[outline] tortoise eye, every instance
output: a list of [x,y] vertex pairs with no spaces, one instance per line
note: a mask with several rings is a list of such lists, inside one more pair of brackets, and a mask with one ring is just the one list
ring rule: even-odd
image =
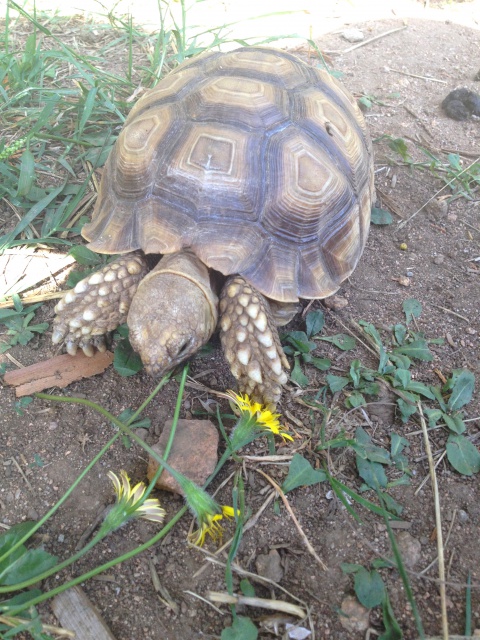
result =
[[192,343],[192,339],[190,339],[188,340],[182,344],[178,351],[178,355],[182,355],[190,347]]

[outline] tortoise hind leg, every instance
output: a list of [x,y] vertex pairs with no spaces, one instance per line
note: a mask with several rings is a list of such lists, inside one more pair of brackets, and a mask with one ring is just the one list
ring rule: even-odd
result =
[[105,335],[126,321],[131,301],[140,282],[149,271],[143,254],[138,251],[123,255],[81,281],[72,289],[68,291],[55,307],[56,316],[53,325],[52,343],[59,344],[64,340],[68,354],[75,355],[79,346],[87,356],[92,356],[95,348],[105,351]]
[[255,401],[267,405],[276,405],[282,393],[282,387],[289,379],[284,369],[289,369],[289,365],[281,346],[279,336],[267,300],[240,276],[235,276],[228,279],[222,291],[220,299],[220,336],[226,359],[229,363],[233,374],[238,381],[240,393],[246,393]]

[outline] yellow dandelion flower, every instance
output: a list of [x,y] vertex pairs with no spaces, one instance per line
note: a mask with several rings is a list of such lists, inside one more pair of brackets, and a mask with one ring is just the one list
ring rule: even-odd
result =
[[279,422],[280,414],[276,413],[272,413],[269,409],[263,407],[260,403],[251,401],[247,394],[244,395],[238,394],[232,391],[228,391],[227,394],[236,407],[240,410],[241,414],[254,418],[255,422],[251,425],[253,429],[256,426],[269,431],[272,433],[281,437],[285,440],[293,441],[293,438],[286,432],[285,427]]
[[104,525],[109,526],[111,530],[116,529],[133,517],[139,517],[159,523],[162,523],[165,516],[165,511],[160,505],[158,499],[149,498],[142,501],[146,488],[145,484],[141,481],[132,488],[128,474],[122,469],[119,477],[110,470],[107,475],[112,481],[117,499],[116,503],[112,508],[106,518]]
[[213,541],[220,542],[223,536],[223,529],[219,522],[224,518],[231,518],[235,516],[235,511],[232,507],[226,506],[220,506],[221,511],[217,513],[204,513],[199,521],[200,527],[189,535],[189,541],[196,546],[203,546],[207,535],[211,537]]

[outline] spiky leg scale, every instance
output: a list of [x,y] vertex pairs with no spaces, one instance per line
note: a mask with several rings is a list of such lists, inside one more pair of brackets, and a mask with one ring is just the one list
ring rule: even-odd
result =
[[220,299],[220,336],[225,356],[238,383],[240,392],[246,393],[255,401],[268,405],[275,405],[280,398],[283,385],[289,380],[285,370],[290,368],[280,343],[278,332],[266,299],[240,276],[235,276],[228,279],[222,291]]
[[105,350],[105,335],[126,321],[130,304],[140,282],[149,270],[142,252],[136,251],[122,256],[79,282],[72,290],[68,291],[55,307],[56,316],[54,320],[52,340],[54,344],[65,342],[67,352],[73,356],[80,347],[88,357],[94,354],[94,349]]

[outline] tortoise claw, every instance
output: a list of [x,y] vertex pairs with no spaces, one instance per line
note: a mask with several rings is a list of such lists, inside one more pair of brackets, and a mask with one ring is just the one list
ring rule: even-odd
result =
[[142,252],[137,251],[120,257],[78,283],[75,288],[67,292],[55,307],[56,315],[54,322],[52,338],[53,345],[65,341],[66,352],[74,356],[80,347],[86,356],[90,357],[94,355],[96,349],[103,352],[106,350],[105,336],[119,325],[126,322],[128,310],[139,283],[149,270]]
[[289,364],[283,352],[275,323],[270,312],[268,301],[239,275],[228,279],[221,294],[220,305],[220,336],[226,359],[229,363],[232,373],[238,381],[240,392],[249,395],[251,399],[273,408],[281,397],[282,387],[289,379],[284,369],[289,369]]

